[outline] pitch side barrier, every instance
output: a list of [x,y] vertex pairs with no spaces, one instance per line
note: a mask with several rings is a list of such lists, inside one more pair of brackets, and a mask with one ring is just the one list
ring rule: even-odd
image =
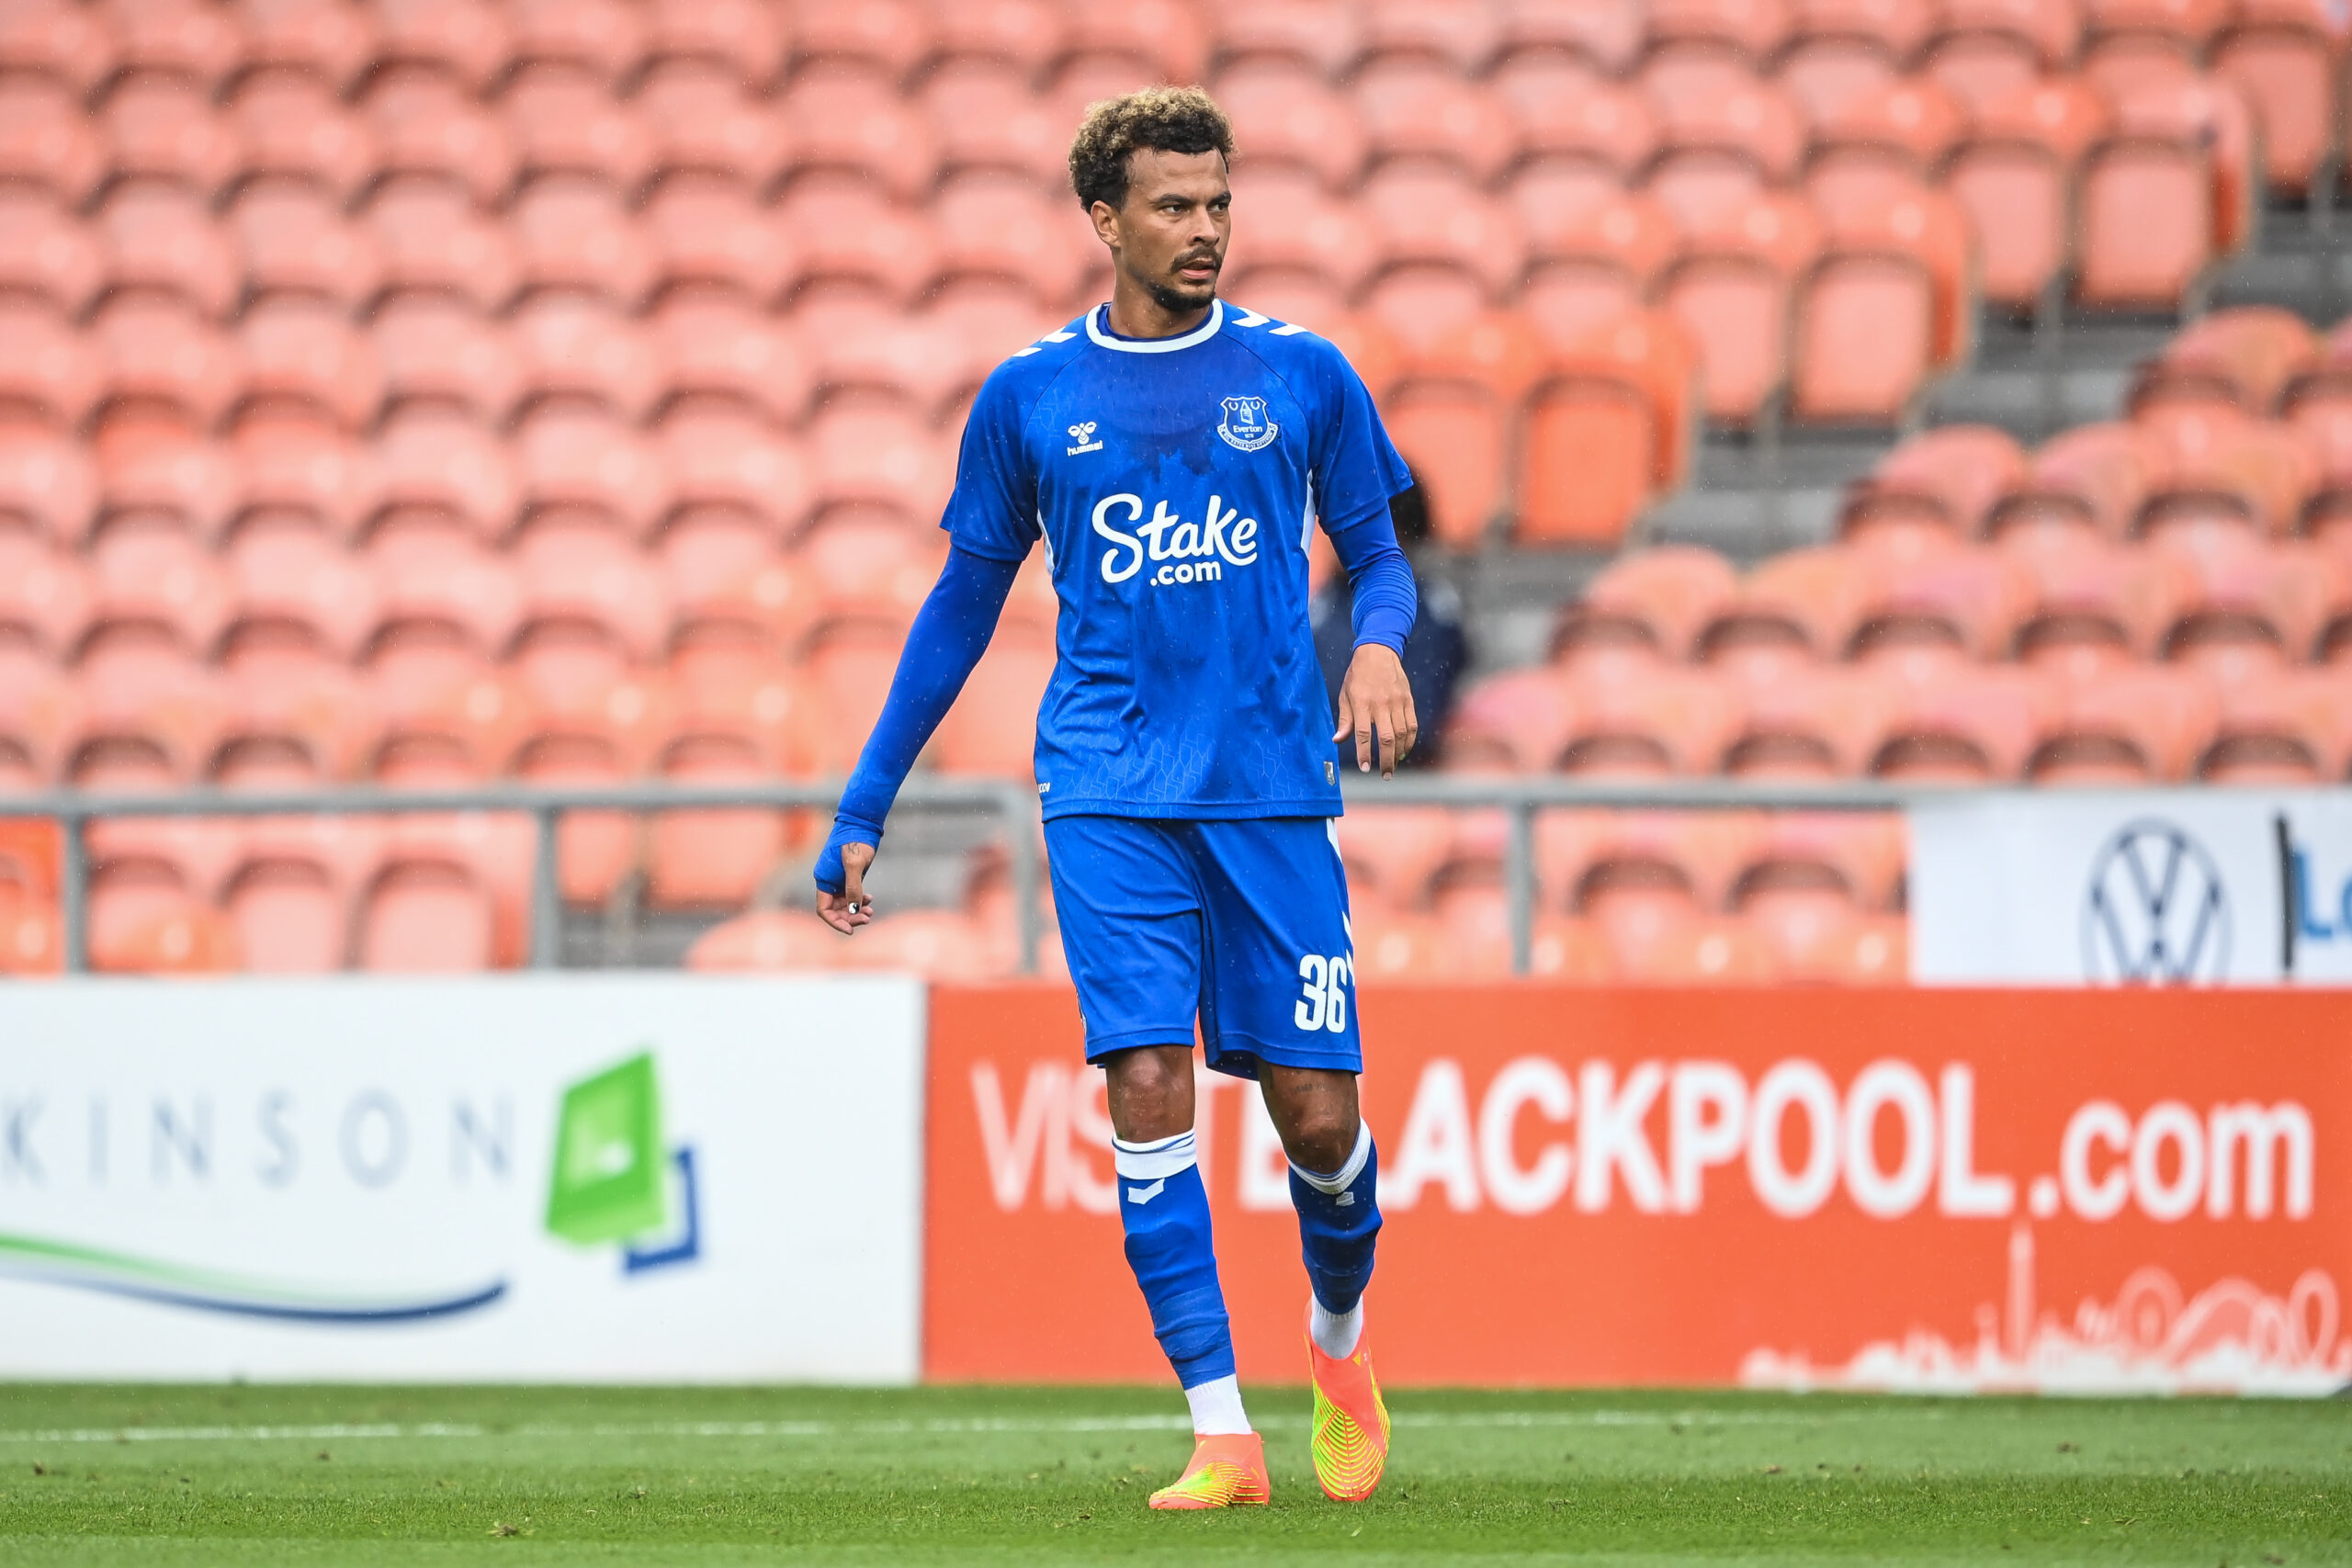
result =
[[[718,786],[645,784],[561,788],[503,786],[475,790],[398,792],[361,789],[247,795],[203,791],[149,796],[61,793],[0,798],[0,818],[52,819],[62,831],[61,914],[68,973],[87,971],[88,823],[109,818],[239,818],[470,812],[527,814],[536,824],[529,966],[552,969],[560,964],[557,839],[563,814],[576,810],[662,811],[721,807],[836,808],[841,782],[762,782]],[[1601,783],[1567,779],[1422,775],[1385,781],[1346,780],[1345,797],[1353,806],[1502,809],[1509,817],[1506,870],[1514,974],[1528,973],[1537,904],[1533,822],[1541,810],[1584,808],[1883,812],[1963,791],[1860,783],[1825,786],[1718,781]],[[1039,899],[1042,861],[1036,834],[1023,829],[1037,820],[1031,793],[1009,781],[930,777],[910,779],[898,796],[899,805],[926,810],[989,813],[1008,824],[1022,974],[1033,974],[1043,926]]]

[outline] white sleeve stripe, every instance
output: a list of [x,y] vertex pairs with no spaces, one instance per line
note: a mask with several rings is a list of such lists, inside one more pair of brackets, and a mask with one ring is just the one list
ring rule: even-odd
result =
[[1310,551],[1315,514],[1313,492],[1313,479],[1311,474],[1306,479],[1306,498],[1303,512],[1300,548],[1305,553]]
[[1299,324],[1285,324],[1275,329],[1270,335],[1284,337],[1306,333],[1308,329]]
[[1234,325],[1253,328],[1265,324],[1272,319],[1251,310],[1247,310],[1234,319]]
[[1075,334],[1065,331],[1057,331],[1046,334],[1039,341],[1045,343],[1063,343],[1073,341]]

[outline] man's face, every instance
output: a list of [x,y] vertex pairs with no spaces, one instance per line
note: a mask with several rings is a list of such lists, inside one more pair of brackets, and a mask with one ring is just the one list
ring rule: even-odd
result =
[[1204,309],[1213,301],[1230,232],[1230,194],[1224,157],[1216,152],[1188,154],[1146,149],[1130,154],[1128,192],[1124,205],[1116,209],[1098,200],[1091,211],[1098,233],[1113,250],[1116,265],[1151,296],[1160,308],[1174,314]]

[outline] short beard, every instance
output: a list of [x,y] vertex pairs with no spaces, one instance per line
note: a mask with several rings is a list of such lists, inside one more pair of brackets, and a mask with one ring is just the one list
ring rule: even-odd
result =
[[1215,276],[1198,295],[1182,290],[1173,285],[1153,280],[1145,280],[1143,286],[1148,293],[1160,309],[1171,314],[1178,314],[1206,308],[1217,298]]

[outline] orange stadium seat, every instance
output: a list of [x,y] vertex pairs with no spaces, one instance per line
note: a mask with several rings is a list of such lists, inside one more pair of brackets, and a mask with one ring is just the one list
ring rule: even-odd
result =
[[1049,0],[977,0],[972,4],[939,8],[932,15],[933,46],[942,69],[977,61],[1012,67],[1026,80],[1040,76],[1062,52],[1068,36],[1061,10]]
[[1542,367],[1538,350],[1511,317],[1492,313],[1473,321],[1408,355],[1388,393],[1385,419],[1395,439],[1428,488],[1433,529],[1441,539],[1464,545],[1475,544],[1507,499],[1502,492],[1515,410]]
[[1368,135],[1370,154],[1374,160],[1432,161],[1454,166],[1480,184],[1490,183],[1520,152],[1519,134],[1508,109],[1490,91],[1466,81],[1436,59],[1376,57],[1357,77],[1352,93]]
[[752,96],[733,67],[718,59],[673,59],[654,65],[634,93],[630,103],[647,143],[652,172],[662,177],[688,174],[720,177],[759,193],[770,187],[790,164],[793,142],[790,128]]
[[1739,728],[1724,748],[1721,770],[1729,776],[1763,781],[1826,781],[1861,775],[1885,739],[1889,705],[1884,684],[1870,672],[1843,666],[1812,666],[1789,660],[1765,679],[1732,659],[1713,660],[1741,685],[1742,707]]
[[450,294],[488,313],[506,307],[522,283],[522,271],[515,246],[505,226],[481,217],[462,188],[417,180],[402,180],[380,192],[366,209],[365,221],[376,238],[386,290]]
[[168,293],[210,316],[226,316],[239,299],[243,286],[242,259],[232,235],[214,220],[207,199],[194,193],[167,186],[146,184],[116,189],[96,214],[94,228],[103,258],[105,287],[108,292]]
[[1363,21],[1362,7],[1338,0],[1271,0],[1218,17],[1213,44],[1214,62],[1221,73],[1238,66],[1270,62],[1305,66],[1326,77],[1340,78],[1363,54]]
[[424,64],[447,73],[470,91],[480,92],[503,75],[512,60],[512,28],[503,10],[487,0],[382,0],[376,9],[379,30],[376,56],[379,65]]
[[[1272,60],[1259,60],[1230,68],[1220,73],[1215,88],[1219,104],[1227,113],[1253,170],[1276,164],[1304,169],[1333,190],[1351,187],[1363,168],[1372,142],[1359,102],[1328,85],[1311,66]],[[1394,118],[1398,94],[1409,95],[1412,83],[1391,80],[1381,101]]]
[[523,288],[594,292],[632,310],[646,298],[656,276],[656,258],[650,243],[632,220],[619,194],[595,182],[574,176],[535,180],[515,199],[510,221]]
[[662,377],[655,349],[638,321],[600,298],[565,293],[543,293],[529,297],[513,314],[509,328],[522,380],[521,401],[527,408],[541,401],[591,404],[634,424],[647,416],[662,389]]
[[1513,110],[1523,166],[1513,184],[1535,186],[1546,209],[1566,212],[1617,193],[1639,175],[1656,154],[1660,131],[1651,104],[1637,92],[1603,82],[1577,83],[1578,66],[1565,60],[1532,61],[1496,82],[1495,89]]
[[1182,83],[1200,81],[1209,55],[1211,39],[1207,28],[1193,8],[1175,0],[1134,0],[1125,6],[1065,7],[1067,54],[1072,60],[1114,59],[1129,70],[1141,69],[1155,80]]
[[85,565],[80,557],[61,549],[28,531],[13,529],[0,535],[0,626],[10,647],[21,649],[28,646],[47,663],[55,663],[79,641],[89,624],[92,592]]
[[1926,71],[1960,99],[1979,106],[2030,84],[2046,72],[2065,73],[2074,66],[2081,43],[2085,22],[2075,0],[1946,0],[1941,23],[1925,58]]
[[374,315],[369,325],[375,357],[383,370],[385,404],[392,411],[410,405],[446,405],[465,411],[486,423],[501,423],[519,400],[523,379],[515,348],[503,322],[485,316],[469,302],[456,297],[404,292],[391,297]]
[[2182,329],[2154,365],[2144,368],[2133,398],[2135,410],[2147,399],[2170,391],[2169,382],[2183,382],[2180,392],[2192,397],[2216,394],[2244,412],[2259,417],[2276,412],[2289,385],[2319,368],[2320,344],[2308,323],[2292,312],[2275,307],[2250,306],[2216,310]]
[[389,512],[413,508],[453,515],[485,539],[502,537],[512,526],[524,492],[507,447],[477,423],[456,411],[413,405],[384,422],[373,453],[379,467],[382,505]]
[[344,538],[356,535],[362,522],[374,513],[379,494],[371,452],[325,422],[298,409],[249,415],[238,423],[228,443],[242,486],[236,503],[235,525],[238,532],[266,524],[289,521]]
[[2027,775],[2034,784],[2108,786],[2183,782],[2213,741],[2220,719],[2220,701],[2217,687],[2199,672],[2185,669],[2140,666],[2103,671],[2096,679],[2065,682],[2058,721],[2029,762]]
[[221,908],[248,972],[273,974],[319,974],[343,969],[348,957],[348,919],[346,900],[325,864],[309,859],[273,855],[244,860],[226,880]]
[[647,18],[643,10],[622,0],[510,0],[508,12],[513,27],[511,55],[520,68],[551,62],[581,71],[606,84],[629,74],[644,54]]
[[1886,735],[1869,769],[1880,778],[1916,783],[1996,784],[2019,779],[2032,752],[2055,722],[2055,687],[2033,672],[2012,668],[1958,665],[1923,683],[1897,677],[1889,683],[1890,709]]
[[[940,146],[943,175],[979,170],[1021,175],[1048,189],[1065,181],[1068,130],[1031,89],[1032,72],[1005,58],[951,57],[926,76],[919,96]],[[987,6],[951,8],[942,19],[989,10]]]
[[1796,197],[1758,196],[1738,206],[1718,222],[1689,232],[1679,258],[1669,266],[1662,286],[1662,301],[1696,345],[1702,362],[1706,414],[1713,423],[1752,423],[1783,388],[1789,376],[1791,298],[1797,280],[1819,254],[1823,235],[1810,206]]
[[778,209],[779,229],[795,237],[800,277],[805,285],[821,282],[849,283],[906,301],[938,276],[936,243],[928,224],[879,192],[860,184],[830,176],[797,181]]
[[835,966],[841,947],[853,940],[827,928],[804,908],[754,910],[717,924],[698,937],[684,955],[684,965],[690,971],[703,973],[822,970]]
[[1690,231],[1736,220],[1736,214],[1769,188],[1785,185],[1795,176],[1804,146],[1804,121],[1792,103],[1770,85],[1757,85],[1662,103],[1661,151],[1647,175],[1647,189]]
[[1878,581],[1878,598],[1853,639],[1851,656],[1857,660],[1897,669],[1920,679],[1929,679],[1954,660],[1986,660],[2007,657],[2035,601],[2032,575],[2012,554],[1974,547],[1886,559]]
[[235,335],[243,370],[239,418],[300,413],[348,431],[371,424],[383,400],[384,381],[372,340],[353,331],[344,311],[326,299],[286,295],[264,299],[243,313]]
[[654,141],[639,117],[614,100],[605,84],[582,69],[562,65],[535,64],[520,68],[500,96],[499,106],[515,149],[519,175],[525,181],[553,175],[594,180],[625,192],[634,192],[655,168]]
[[87,932],[91,967],[101,973],[179,974],[220,973],[239,966],[234,933],[219,914],[205,906],[178,868],[165,861],[137,857],[97,865],[91,875]]
[[807,514],[810,490],[806,459],[797,446],[775,434],[763,423],[745,412],[721,405],[681,408],[664,420],[656,433],[677,507],[701,513],[742,515],[756,521],[764,538],[775,538],[791,530]]
[[1620,666],[1603,673],[1575,667],[1567,671],[1575,692],[1574,716],[1566,743],[1552,763],[1558,771],[1583,777],[1632,779],[1713,773],[1737,729],[1737,697],[1727,684],[1685,666]]
[[289,511],[266,514],[240,527],[221,556],[231,583],[234,617],[239,621],[288,619],[314,628],[345,659],[352,657],[375,616],[378,592],[364,565],[350,556],[334,535]]
[[43,306],[28,301],[17,303],[0,300],[0,400],[31,411],[51,425],[68,429],[82,424],[100,401],[105,385],[104,359],[88,339]]
[[1589,583],[1579,602],[1564,609],[1560,630],[1555,639],[1555,658],[1573,660],[1583,652],[1631,645],[1672,660],[1691,659],[1702,632],[1734,607],[1739,592],[1736,575],[1725,558],[1704,547],[1670,545],[1652,547],[1619,558]]
[[2193,538],[2158,537],[2154,546],[2186,568],[2189,588],[2164,644],[2168,659],[2204,669],[2229,684],[2266,678],[2311,658],[2332,608],[2343,595],[2345,567],[2307,544],[2271,544],[2234,532]]
[[635,659],[650,659],[667,640],[670,609],[660,576],[637,543],[639,535],[619,513],[605,508],[562,505],[543,510],[524,525],[512,550],[522,592],[522,611],[526,619],[582,617],[608,629]]
[[357,918],[356,968],[368,973],[459,973],[489,969],[493,964],[495,919],[491,896],[469,867],[451,860],[402,858],[390,861],[366,891]]
[[2034,308],[2049,287],[2076,263],[2077,175],[2087,151],[2109,134],[2110,112],[2098,91],[2075,79],[2035,82],[1981,104],[1947,165],[1945,186],[1973,220],[1983,253],[1982,288],[1988,300],[2014,309]]
[[1443,63],[1460,74],[1476,74],[1489,63],[1501,43],[1500,18],[1494,7],[1470,0],[1385,0],[1368,8],[1363,20],[1363,46],[1369,66],[1393,59],[1426,58]]
[[239,148],[234,134],[204,89],[185,80],[150,74],[130,77],[109,94],[100,118],[107,135],[107,175],[111,181],[154,180],[176,184],[209,198],[229,181],[237,168]]
[[2004,547],[2031,575],[2034,584],[2034,607],[2015,636],[2019,660],[2055,671],[2073,679],[2092,679],[2160,656],[2163,635],[2174,625],[2190,584],[2188,570],[2165,552],[2116,547],[2092,536],[2058,534],[2041,536],[2018,532],[2002,540]]
[[28,0],[0,15],[0,69],[15,75],[36,75],[53,78],[78,94],[88,94],[114,75],[119,62],[119,47],[101,12],[71,0]]
[[904,102],[888,79],[845,70],[803,69],[779,102],[779,110],[796,130],[795,163],[798,175],[819,172],[855,178],[901,200],[916,199],[930,188],[937,175],[940,153],[932,124],[920,109]]
[[[1245,164],[1234,178],[1235,200],[1244,220],[1227,265],[1234,291],[1250,292],[1264,276],[1302,275],[1329,283],[1344,295],[1355,292],[1380,265],[1379,239],[1370,219],[1354,203],[1329,196],[1312,173],[1294,167],[1258,168]],[[1280,222],[1251,220],[1252,214],[1281,214]]]
[[1430,880],[1451,853],[1454,837],[1454,814],[1442,807],[1369,807],[1350,813],[1338,819],[1337,834],[1351,887],[1361,884],[1380,902],[1397,909],[1417,908],[1424,900]]
[[2340,152],[2342,23],[2322,0],[2251,0],[2237,6],[2235,16],[2211,50],[2213,73],[2238,87],[2260,120],[2266,181],[2272,189],[2296,196],[2305,194],[2324,162]]
[[1365,182],[1362,200],[1378,231],[1385,265],[1422,265],[1458,269],[1477,279],[1492,297],[1499,297],[1518,280],[1523,266],[1524,241],[1510,210],[1457,176],[1441,169],[1403,165],[1377,171]]
[[397,69],[379,74],[369,86],[360,107],[373,133],[379,176],[390,180],[419,177],[448,185],[478,203],[487,204],[502,198],[513,185],[517,168],[517,154],[504,122],[481,106],[461,82],[436,71]]
[[62,540],[78,540],[85,535],[94,518],[97,491],[96,471],[89,451],[79,443],[71,443],[49,430],[27,422],[0,422],[0,517],[13,531],[20,529]]
[[1500,47],[1507,65],[1514,56],[1558,51],[1589,62],[1597,71],[1621,76],[1634,65],[1645,38],[1645,6],[1636,0],[1505,0],[1498,7],[1501,25]]
[[1813,127],[1807,187],[1833,206],[1898,200],[1940,167],[1969,124],[1966,109],[1930,78],[1897,81],[1853,96]]
[[1460,975],[1462,958],[1452,934],[1434,915],[1368,911],[1352,920],[1352,946],[1358,976],[1378,980],[1434,981]]
[[0,287],[12,294],[32,297],[62,315],[78,316],[95,300],[106,284],[106,272],[98,240],[93,230],[46,193],[28,190],[0,190]]
[[999,629],[941,727],[938,737],[939,764],[944,772],[991,775],[1025,783],[1033,781],[1035,721],[1045,691],[1057,660],[1052,630],[1007,626]]
[[2027,482],[2029,465],[2015,438],[1995,426],[1951,424],[1903,443],[1850,491],[1839,520],[1839,533],[1849,540],[1902,551],[1933,548],[1948,541],[1982,536],[1995,503]]
[[1525,468],[1518,481],[1520,536],[1528,543],[1616,540],[1652,497],[1680,486],[1690,465],[1699,402],[1698,357],[1680,326],[1662,312],[1645,312],[1608,321],[1576,342],[1549,349],[1540,380],[1531,399],[1521,448]]
[[813,68],[829,73],[854,70],[892,79],[909,74],[931,51],[933,37],[927,8],[905,0],[849,0],[841,4],[799,5],[791,8],[800,74],[804,76]]
[[358,192],[376,173],[379,159],[371,130],[356,113],[341,103],[327,83],[287,70],[271,70],[245,80],[229,105],[229,119],[238,142],[237,179],[241,181],[289,181],[313,186],[344,202]]
[[673,495],[660,449],[623,421],[594,409],[548,403],[527,414],[517,426],[512,443],[526,510],[552,507],[583,507],[605,516],[633,536],[644,536],[667,514]]
[[1534,773],[1549,770],[1567,743],[1577,723],[1576,691],[1563,670],[1539,666],[1509,671],[1482,680],[1465,689],[1454,707],[1442,751],[1449,768],[1458,771],[1509,771]]
[[1917,58],[1934,31],[1940,8],[1926,0],[1801,0],[1793,8],[1792,39],[1779,59],[1777,75],[1804,100],[1815,120],[1834,112],[1849,96],[1892,80]]
[[817,588],[820,617],[876,618],[893,625],[910,621],[934,581],[945,557],[946,538],[942,532],[879,509],[844,508],[827,517],[805,536],[796,558]]
[[1070,201],[1046,196],[1026,176],[982,172],[964,175],[947,182],[933,198],[930,211],[938,234],[940,276],[948,281],[1003,278],[1027,287],[1043,305],[1059,307],[1069,301],[1086,281],[1102,250]]
[[2120,103],[2116,129],[2088,152],[2082,177],[2077,295],[2086,305],[2168,310],[2214,260],[2216,216],[2214,155],[2209,149],[2210,128],[2193,114],[2178,112],[2175,100],[2143,96]]
[[[656,813],[649,825],[647,856],[649,902],[659,908],[739,907],[749,900],[786,843],[783,815],[760,808],[722,808]],[[752,781],[768,777],[769,766],[753,739],[743,733],[700,728],[682,733],[664,749],[655,766],[660,777],[678,784],[713,785]]]
[[1827,547],[1785,551],[1758,563],[1742,581],[1738,604],[1701,634],[1700,650],[1703,662],[1741,671],[1751,684],[1770,681],[1791,667],[1843,658],[1868,615],[1883,599],[1885,562],[1859,550]]
[[370,302],[384,284],[384,268],[372,234],[366,227],[349,222],[327,197],[301,188],[276,184],[249,188],[229,211],[229,227],[237,241],[248,299],[283,293],[320,297],[348,310]]
[[2126,423],[2099,423],[2076,427],[2055,435],[2035,453],[2026,485],[1996,505],[1986,525],[1996,535],[2024,527],[2085,528],[2109,539],[2123,540],[2136,528],[2140,513],[2150,494],[2169,481],[2173,460],[2164,443],[2149,432]]
[[243,35],[241,83],[255,73],[304,73],[320,81],[340,95],[357,82],[375,51],[377,25],[374,14],[331,0],[247,0],[237,7]]
[[2295,671],[2263,680],[2223,684],[2221,690],[2222,716],[2219,734],[2198,765],[2198,778],[2208,784],[2292,785],[2343,783],[2346,776],[2346,746],[2352,742],[2352,705],[2346,702],[2341,680],[2331,671]]
[[107,170],[107,154],[95,130],[84,121],[78,99],[62,84],[14,73],[0,82],[0,175],[46,191],[61,202],[79,208],[100,187]]
[[1520,304],[1547,344],[1564,345],[1577,341],[1613,318],[1642,310],[1652,301],[1658,276],[1675,252],[1677,238],[1671,220],[1648,198],[1611,194],[1589,204],[1575,196],[1548,189],[1545,172],[1541,166],[1516,180],[1510,193],[1530,243],[1529,273],[1520,291]]
[[935,517],[952,488],[953,458],[930,423],[889,406],[836,404],[820,412],[809,423],[808,441],[816,468],[815,508],[855,504],[894,508],[904,517]]
[[197,433],[176,417],[151,410],[119,412],[103,423],[92,442],[100,481],[99,523],[109,525],[119,517],[166,519],[204,539],[216,538],[234,515],[243,495],[242,477],[236,472],[234,450]]
[[129,0],[101,6],[116,47],[118,68],[125,73],[144,73],[185,79],[209,91],[227,76],[242,59],[245,47],[237,14],[230,8],[192,0]]
[[710,290],[673,291],[644,321],[665,380],[664,399],[711,399],[747,406],[781,425],[798,424],[808,409],[812,388],[808,362],[787,328],[749,301]]

